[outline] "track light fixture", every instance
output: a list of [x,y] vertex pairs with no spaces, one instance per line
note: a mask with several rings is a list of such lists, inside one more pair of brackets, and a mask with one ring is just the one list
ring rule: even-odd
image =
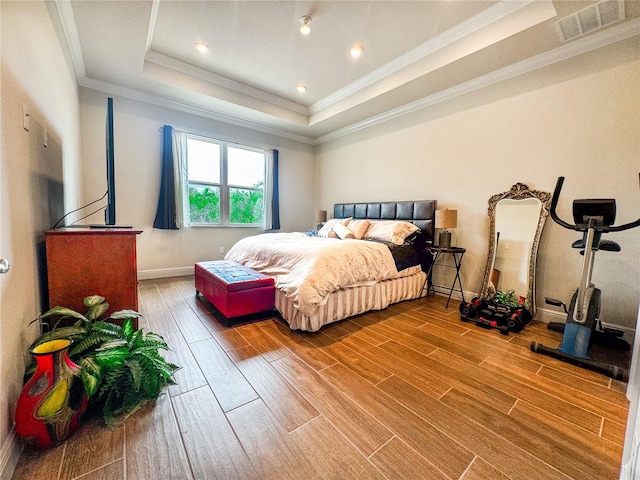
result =
[[304,16],[300,18],[301,27],[300,25],[300,32],[305,35],[306,35],[310,34],[311,30],[310,26],[311,18],[310,16]]

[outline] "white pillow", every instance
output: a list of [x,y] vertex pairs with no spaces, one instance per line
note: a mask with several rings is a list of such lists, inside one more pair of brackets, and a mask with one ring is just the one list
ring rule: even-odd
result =
[[338,235],[329,235],[333,230],[334,225],[339,223],[345,226],[347,226],[351,219],[351,217],[343,219],[329,219],[322,227],[318,232],[318,236],[328,238],[334,238]]
[[394,243],[398,245],[402,245],[407,237],[413,233],[419,230],[419,228],[410,222],[400,221],[383,220],[379,221],[372,221],[364,236],[365,239],[372,239],[390,242]]
[[333,232],[335,232],[340,239],[347,239],[345,238],[355,239],[354,233],[350,230],[350,228],[340,223],[336,223],[333,227]]
[[324,224],[320,229],[318,232],[318,236],[328,238],[328,234],[333,231],[333,225],[339,221],[336,219],[331,219],[324,223]]

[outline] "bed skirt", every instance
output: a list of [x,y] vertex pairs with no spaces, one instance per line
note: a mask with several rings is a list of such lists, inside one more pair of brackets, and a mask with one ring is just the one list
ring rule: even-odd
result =
[[293,330],[317,331],[324,325],[372,310],[382,310],[391,304],[406,300],[413,299],[426,295],[426,290],[423,289],[427,275],[421,271],[414,275],[383,281],[370,285],[344,288],[330,294],[326,302],[318,308],[316,314],[310,317],[301,313],[294,305],[280,290],[276,289],[275,302],[275,307]]

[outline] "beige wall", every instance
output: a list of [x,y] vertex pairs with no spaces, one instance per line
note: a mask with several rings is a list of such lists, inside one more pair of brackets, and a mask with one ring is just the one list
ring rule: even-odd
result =
[[[115,96],[118,221],[144,230],[138,241],[139,269],[150,273],[188,269],[198,260],[221,258],[219,247],[229,248],[240,237],[257,231],[237,228],[205,228],[174,232],[152,230],[159,187],[161,125],[166,123],[185,130],[254,145],[281,150],[281,208],[283,231],[304,230],[312,226],[315,208],[330,210],[334,202],[422,199],[436,198],[441,207],[457,208],[459,226],[454,232],[454,243],[467,247],[462,279],[468,293],[479,290],[487,248],[487,198],[521,181],[532,188],[551,191],[559,174],[567,177],[559,214],[570,219],[570,199],[589,196],[618,198],[618,222],[632,221],[640,210],[637,173],[640,169],[640,47],[636,38],[547,68],[322,145],[315,148],[230,125]],[[36,332],[25,325],[39,313],[36,251],[43,223],[34,176],[46,170],[46,161],[62,159],[68,210],[100,196],[105,190],[104,153],[105,94],[82,89],[79,100],[75,78],[69,71],[45,2],[0,2],[0,6],[1,58],[0,257],[12,261],[11,271],[0,278],[0,469],[5,479],[17,447],[11,434],[12,413],[20,388],[27,347]],[[638,310],[640,269],[640,236],[636,230],[612,236],[624,249],[619,255],[603,251],[597,260],[594,279],[603,290],[603,320],[633,328]],[[576,283],[581,257],[568,247],[577,236],[549,222],[543,234],[538,267],[538,305],[544,295],[568,299]],[[32,130],[28,133],[22,129],[22,104],[31,112]],[[49,133],[49,147],[44,150],[39,141],[45,126]],[[102,222],[101,214],[88,221]]]
[[[134,226],[144,231],[138,238],[138,267],[142,278],[192,272],[194,262],[221,259],[220,246],[226,251],[242,237],[263,232],[259,229],[200,227],[175,231],[152,229],[159,195],[162,132],[161,127],[166,124],[185,131],[264,148],[277,148],[279,153],[281,225],[282,231],[305,230],[313,227],[312,200],[313,176],[313,147],[246,129],[116,96],[114,100],[117,223]],[[106,189],[104,150],[104,129],[107,94],[81,88],[81,103],[83,158],[85,162],[84,190],[86,202],[101,196]],[[104,223],[103,212],[86,220],[90,223]]]
[[[12,433],[13,412],[21,388],[25,363],[28,359],[27,348],[37,334],[36,325],[28,329],[27,324],[40,313],[38,275],[36,260],[36,245],[43,240],[43,231],[50,227],[46,213],[48,206],[41,182],[50,179],[59,180],[64,170],[67,203],[72,204],[80,197],[78,181],[81,171],[79,150],[80,135],[78,91],[75,78],[69,71],[46,6],[44,2],[2,2],[0,4],[1,64],[0,195],[0,257],[10,259],[11,268],[7,275],[0,275],[0,470],[3,479],[12,472],[18,445]],[[24,104],[30,113],[30,132],[23,130],[22,111]],[[43,128],[48,130],[48,147],[42,147]]]
[[[528,184],[530,188],[552,192],[558,176],[567,176],[559,207],[561,217],[571,221],[571,202],[574,198],[613,197],[618,201],[618,223],[636,220],[640,211],[640,192],[638,182],[640,167],[640,49],[637,37],[632,39],[493,86],[319,146],[316,153],[316,190],[315,207],[330,210],[334,202],[436,199],[440,207],[458,209],[458,227],[453,233],[453,243],[467,248],[462,274],[464,289],[472,294],[479,291],[488,248],[487,200],[493,194],[508,190],[516,181]],[[609,235],[622,246],[622,253],[601,252],[596,259],[594,281],[603,291],[602,321],[634,328],[638,309],[640,270],[640,229]],[[549,221],[542,236],[537,272],[538,306],[545,308],[542,297],[549,296],[568,300],[578,283],[582,257],[569,245],[580,236]],[[552,315],[551,309],[539,313]]]

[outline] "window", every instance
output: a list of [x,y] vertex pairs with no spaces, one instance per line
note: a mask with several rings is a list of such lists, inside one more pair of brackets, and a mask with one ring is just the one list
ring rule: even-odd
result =
[[264,150],[191,135],[187,135],[187,163],[189,216],[191,225],[224,225],[257,226],[263,225],[265,216],[264,197],[266,154]]

